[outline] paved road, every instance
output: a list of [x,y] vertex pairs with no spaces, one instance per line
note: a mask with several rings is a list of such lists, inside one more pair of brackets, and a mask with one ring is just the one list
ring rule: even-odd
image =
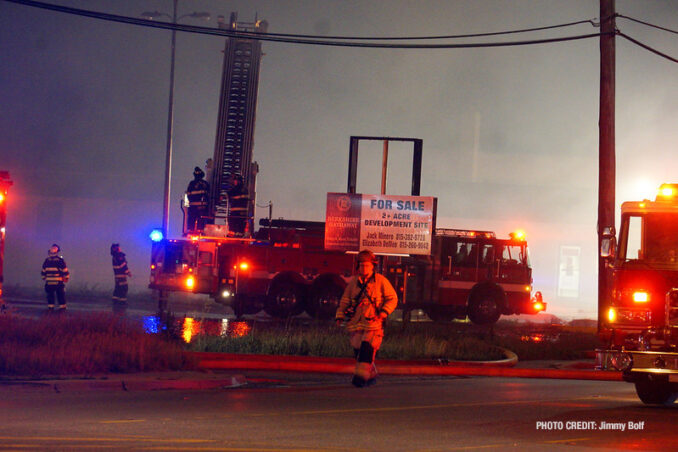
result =
[[[110,299],[93,297],[73,296],[68,295],[68,312],[111,312],[122,313],[133,318],[137,318],[156,314],[158,309],[157,301],[151,297],[145,298],[133,298],[126,304],[113,304]],[[230,308],[219,304],[204,296],[196,296],[191,298],[187,297],[171,297],[168,306],[169,311],[177,317],[222,318],[233,318],[233,312]],[[38,317],[46,313],[46,302],[38,297],[18,297],[6,296],[5,300],[7,309],[23,316]]]
[[[624,383],[558,380],[533,380],[500,378],[382,377],[377,386],[361,389],[350,387],[346,376],[245,372],[248,383],[242,387],[196,391],[79,390],[51,385],[12,386],[0,385],[0,449],[53,449],[74,450],[95,448],[149,450],[240,450],[244,451],[295,450],[343,451],[348,450],[429,451],[461,450],[593,450],[598,449],[677,450],[678,444],[675,434],[678,409],[645,407],[638,402],[632,386]],[[603,430],[604,422],[618,429]]]

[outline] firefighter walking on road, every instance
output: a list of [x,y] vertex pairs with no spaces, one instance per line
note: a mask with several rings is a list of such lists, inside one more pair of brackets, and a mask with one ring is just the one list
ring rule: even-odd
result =
[[350,336],[350,342],[357,360],[352,383],[356,387],[370,386],[376,382],[377,371],[374,361],[382,342],[384,333],[383,322],[394,310],[397,304],[397,294],[393,287],[386,277],[376,272],[375,267],[377,261],[375,256],[370,250],[362,250],[357,257],[357,274],[349,282],[342,296],[335,318],[338,326],[344,325]]
[[53,311],[55,307],[55,297],[58,304],[59,311],[65,311],[66,307],[65,290],[65,285],[69,279],[69,271],[63,257],[59,256],[60,248],[57,244],[53,244],[48,251],[48,256],[43,263],[41,274],[42,278],[45,282],[45,289],[47,296],[48,310]]
[[119,243],[113,243],[111,246],[110,251],[112,258],[112,263],[115,281],[115,285],[112,298],[113,303],[127,303],[128,285],[127,278],[132,276],[127,263],[125,255],[121,250]]

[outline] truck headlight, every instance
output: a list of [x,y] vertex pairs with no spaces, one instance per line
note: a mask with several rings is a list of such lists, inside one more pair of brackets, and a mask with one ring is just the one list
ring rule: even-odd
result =
[[617,316],[616,309],[611,307],[610,309],[609,307],[607,314],[607,318],[609,323],[614,323],[616,319]]
[[633,364],[633,360],[632,356],[628,353],[622,352],[613,353],[610,359],[610,364],[617,370],[622,371],[626,371],[632,368]]

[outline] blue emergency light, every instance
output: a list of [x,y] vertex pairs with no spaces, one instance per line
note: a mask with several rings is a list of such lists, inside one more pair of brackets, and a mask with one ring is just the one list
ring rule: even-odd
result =
[[158,242],[164,239],[164,235],[161,229],[155,228],[157,229],[153,229],[149,236],[152,241],[154,242]]

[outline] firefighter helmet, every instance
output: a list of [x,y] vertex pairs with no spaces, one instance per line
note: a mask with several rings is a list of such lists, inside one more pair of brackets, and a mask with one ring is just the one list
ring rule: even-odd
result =
[[57,244],[53,244],[49,249],[48,251],[48,255],[51,256],[55,256],[60,252],[60,248]]
[[119,252],[120,252],[120,246],[118,243],[114,243],[111,245],[110,252],[110,253],[112,256]]
[[201,168],[196,166],[194,169],[193,175],[197,178],[199,179],[203,178],[205,174]]
[[376,265],[378,261],[376,257],[372,251],[366,249],[361,251],[360,251],[357,256],[357,261],[358,263],[363,262],[371,262],[371,263]]

